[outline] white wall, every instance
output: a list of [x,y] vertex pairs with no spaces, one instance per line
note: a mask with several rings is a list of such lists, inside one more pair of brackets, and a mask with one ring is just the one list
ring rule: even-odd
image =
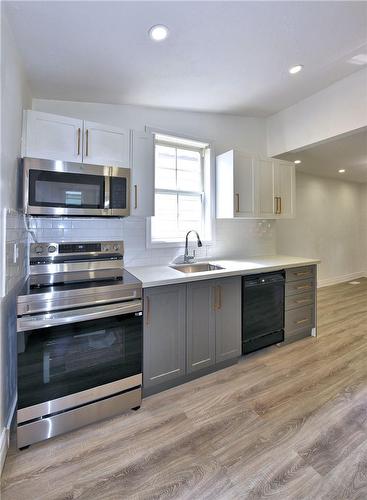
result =
[[267,150],[269,156],[273,156],[300,148],[367,126],[367,68],[364,68],[320,91],[294,105],[283,110],[267,118]]
[[[136,106],[44,100],[34,99],[32,108],[37,110],[85,119],[118,126],[143,130],[145,125],[208,141],[213,145],[215,155],[231,148],[237,148],[250,153],[266,154],[266,138],[265,119],[260,119],[218,114],[171,111]],[[62,240],[68,241],[82,238],[97,239],[123,238],[125,242],[125,262],[127,266],[169,263],[182,252],[182,248],[147,249],[145,245],[146,237],[145,219],[130,217],[121,221],[111,221],[96,231],[85,221],[51,220],[32,221],[37,239],[45,241],[52,239],[57,241]],[[214,244],[201,250],[197,255],[221,257],[270,254],[275,252],[274,222],[264,223],[256,221],[217,221]],[[94,227],[101,223],[95,220]]]
[[[6,451],[8,434],[4,428],[8,425],[14,408],[16,392],[16,339],[15,324],[16,320],[15,303],[17,291],[25,271],[25,232],[22,218],[15,210],[17,206],[17,183],[18,161],[20,154],[20,148],[22,113],[23,108],[29,106],[31,102],[30,94],[10,28],[4,14],[1,9],[1,146],[0,169],[0,207],[1,211],[0,252],[0,277],[5,286],[1,286],[0,301],[0,471],[2,466]],[[18,260],[15,264],[9,256],[16,243],[20,252]]]
[[350,279],[361,276],[365,270],[363,242],[366,237],[366,226],[362,227],[361,222],[361,194],[362,186],[358,184],[297,173],[296,180],[296,218],[292,220],[277,221],[276,228],[278,253],[301,256],[320,258],[322,262],[319,268],[319,280],[322,285]]

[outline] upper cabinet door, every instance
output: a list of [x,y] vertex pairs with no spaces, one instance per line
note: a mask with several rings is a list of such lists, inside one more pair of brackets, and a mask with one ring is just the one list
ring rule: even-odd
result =
[[216,160],[216,210],[217,218],[247,218],[256,217],[255,180],[255,168],[254,159],[239,151],[231,150],[218,156]]
[[243,154],[243,153],[236,151],[234,155],[234,217],[256,217],[255,194],[255,170],[254,159]]
[[78,119],[31,110],[24,111],[23,123],[22,156],[55,160],[75,162],[82,162],[83,121]]
[[154,138],[153,133],[136,131],[131,131],[130,163],[132,170],[132,178],[131,187],[132,191],[131,198],[131,208],[130,215],[149,217],[154,215]]
[[261,158],[257,160],[257,167],[256,171],[257,179],[258,208],[258,216],[265,218],[274,218],[275,211],[274,176],[274,169],[273,160],[269,159]]
[[288,162],[275,160],[274,165],[275,188],[276,204],[277,209],[276,212],[278,218],[291,218],[295,216],[295,164]]
[[122,167],[129,168],[129,130],[93,122],[84,121],[84,135],[83,162],[91,164]]

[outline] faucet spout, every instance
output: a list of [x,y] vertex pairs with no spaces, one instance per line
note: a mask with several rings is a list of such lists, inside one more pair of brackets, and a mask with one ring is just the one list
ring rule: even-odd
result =
[[194,233],[196,235],[197,241],[197,245],[198,247],[202,247],[202,242],[199,235],[197,231],[193,230],[191,230],[187,232],[185,240],[185,245],[184,262],[186,263],[193,262],[195,259],[195,251],[193,251],[193,255],[189,255],[188,248],[188,238],[190,234],[190,233]]

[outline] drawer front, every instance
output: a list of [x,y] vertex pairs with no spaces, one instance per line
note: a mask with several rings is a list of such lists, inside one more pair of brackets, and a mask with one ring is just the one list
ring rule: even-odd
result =
[[306,279],[308,280],[303,280],[291,282],[286,282],[285,288],[285,292],[286,296],[288,296],[298,294],[302,294],[306,292],[314,292],[314,284],[312,279]]
[[295,309],[286,312],[285,317],[285,330],[287,334],[296,330],[309,328],[314,326],[313,321],[314,314],[313,313],[314,305],[302,307]]
[[311,328],[307,328],[305,329],[301,329],[294,331],[296,332],[285,333],[285,336],[283,345],[285,345],[292,342],[303,339],[304,338],[313,336],[312,335],[312,330]]
[[300,307],[308,305],[312,305],[314,302],[314,292],[315,291],[311,290],[306,292],[294,295],[287,296],[285,299],[285,311]]
[[287,282],[300,280],[309,279],[309,278],[313,279],[314,277],[314,270],[315,270],[314,266],[306,266],[304,267],[294,268],[286,270],[286,280]]

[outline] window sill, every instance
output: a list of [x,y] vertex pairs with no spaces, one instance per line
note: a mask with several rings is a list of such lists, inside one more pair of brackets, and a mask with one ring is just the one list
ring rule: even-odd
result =
[[[152,248],[150,249],[159,248],[184,248],[185,246],[185,241],[158,241],[154,242],[148,241],[146,243],[146,248]],[[211,246],[213,245],[213,241],[202,241],[203,246]],[[191,240],[190,238],[189,244],[193,243],[197,240]]]

